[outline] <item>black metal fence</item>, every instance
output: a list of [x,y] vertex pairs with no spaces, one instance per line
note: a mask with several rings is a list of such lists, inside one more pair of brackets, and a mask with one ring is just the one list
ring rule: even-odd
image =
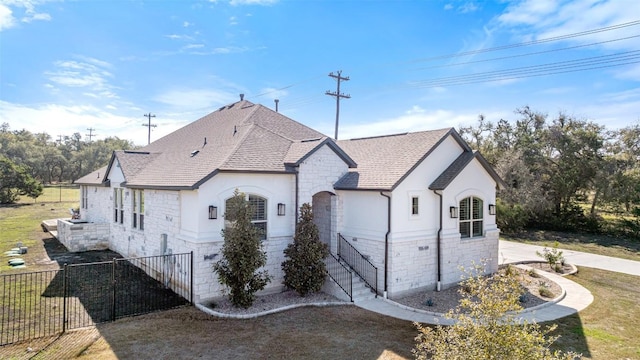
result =
[[352,284],[353,278],[352,272],[344,265],[330,252],[329,255],[325,260],[326,267],[328,276],[337,283],[337,285],[349,296],[349,300],[353,302],[353,288]]
[[378,290],[377,292],[378,276],[377,278],[378,271],[377,267],[372,264],[367,257],[362,254],[340,234],[338,234],[338,254],[339,258],[346,262],[364,281],[375,293],[377,298]]
[[189,304],[193,298],[193,253],[122,259],[105,262],[65,265],[63,269],[47,271],[13,274],[0,276],[0,294],[2,302],[2,311],[0,315],[0,345],[61,333],[67,330],[115,320],[119,318],[168,309]]

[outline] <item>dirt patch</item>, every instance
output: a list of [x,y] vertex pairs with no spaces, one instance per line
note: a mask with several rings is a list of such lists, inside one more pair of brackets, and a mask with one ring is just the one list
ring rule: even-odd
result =
[[[563,289],[556,283],[545,277],[542,271],[529,272],[515,267],[513,267],[516,273],[524,292],[520,305],[525,309],[537,306],[545,303],[560,295]],[[456,286],[440,291],[427,291],[397,299],[392,300],[403,305],[421,310],[439,313],[445,313],[456,307],[462,298],[460,286]],[[540,294],[540,289],[545,287],[552,296],[544,296]]]

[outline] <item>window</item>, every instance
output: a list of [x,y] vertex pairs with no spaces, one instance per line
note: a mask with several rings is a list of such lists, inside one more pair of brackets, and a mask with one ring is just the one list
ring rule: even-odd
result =
[[417,197],[412,197],[411,212],[412,215],[418,215],[419,213],[419,198]]
[[123,194],[123,189],[121,188],[115,188],[114,191],[114,222],[118,223],[118,222],[122,224],[123,222],[124,213]]
[[468,197],[459,202],[459,225],[460,233],[462,238],[478,237],[483,236],[483,202],[481,199],[474,197]]
[[133,190],[132,193],[133,194],[132,199],[133,204],[132,208],[133,213],[132,220],[132,227],[140,230],[144,230],[144,190]]
[[83,209],[87,209],[88,207],[88,187],[86,186],[81,186],[81,208]]
[[[260,230],[260,240],[266,240],[267,228],[267,201],[266,199],[256,195],[248,195],[248,201],[252,206],[254,211],[252,215],[252,224]],[[227,215],[225,215],[225,226],[226,228],[230,227],[233,220]],[[225,205],[226,208],[229,208],[231,199],[227,199]]]

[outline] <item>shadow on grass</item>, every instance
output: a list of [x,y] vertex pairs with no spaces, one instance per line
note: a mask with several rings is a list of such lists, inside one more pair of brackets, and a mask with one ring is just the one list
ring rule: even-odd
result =
[[582,321],[579,313],[577,313],[549,323],[542,323],[543,326],[550,325],[553,323],[557,324],[557,328],[551,333],[548,335],[555,336],[559,336],[558,340],[552,345],[552,349],[567,352],[572,351],[582,355],[582,357],[591,358],[592,356],[587,341],[587,337],[585,333]]
[[44,239],[44,247],[50,259],[56,261],[62,269],[66,267],[66,271],[59,271],[41,296],[50,297],[65,297],[64,283],[66,275],[67,289],[68,329],[114,320],[118,318],[172,308],[189,304],[189,301],[178,295],[158,281],[147,275],[144,271],[125,260],[118,253],[108,250],[75,253],[69,252],[56,238]]

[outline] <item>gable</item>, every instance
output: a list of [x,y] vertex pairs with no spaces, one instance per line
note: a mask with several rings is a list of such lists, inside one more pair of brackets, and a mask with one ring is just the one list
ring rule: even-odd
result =
[[338,145],[358,164],[358,168],[350,171],[335,184],[336,190],[393,190],[427,157],[446,139],[450,136],[463,149],[469,149],[467,145],[452,128],[436,130],[359,139],[345,140],[338,141]]
[[476,151],[471,152],[467,151],[461,154],[456,160],[429,185],[429,189],[434,190],[443,190],[449,186],[465,169],[467,169],[472,162],[477,162],[488,176],[489,176],[496,182],[496,188],[502,188],[506,186],[504,182],[481,154]]

